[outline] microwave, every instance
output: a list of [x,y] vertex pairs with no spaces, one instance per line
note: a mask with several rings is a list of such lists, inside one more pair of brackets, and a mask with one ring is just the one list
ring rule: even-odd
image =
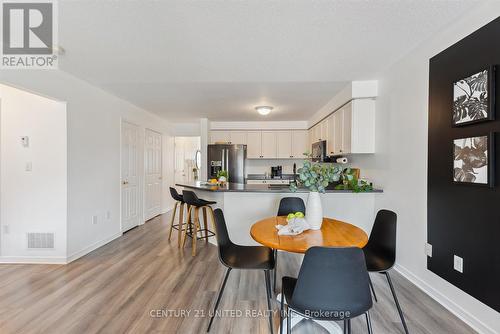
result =
[[312,161],[319,162],[325,162],[327,159],[327,152],[326,141],[318,141],[320,142],[313,143],[312,146]]

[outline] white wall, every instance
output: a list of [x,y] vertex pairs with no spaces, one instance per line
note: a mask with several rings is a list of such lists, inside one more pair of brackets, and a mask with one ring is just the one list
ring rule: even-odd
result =
[[[104,91],[62,71],[0,71],[2,81],[67,102],[68,162],[68,216],[67,239],[67,257],[72,260],[121,235],[120,220],[120,126],[122,118],[140,126],[143,130],[147,127],[164,134],[163,170],[164,178],[162,208],[169,209],[172,204],[167,187],[173,183],[173,141],[170,137],[171,130],[168,123],[163,119],[139,108]],[[91,224],[92,215],[98,215],[98,224]],[[105,218],[108,211],[110,214],[109,219]]]
[[[0,85],[0,136],[1,175],[0,196],[1,247],[0,262],[23,262],[32,260],[38,262],[64,262],[66,254],[67,190],[67,166],[66,107],[65,103],[49,99],[4,85]],[[29,232],[43,232],[54,233],[54,249],[39,250],[27,249],[27,239],[25,234]],[[24,147],[20,141],[23,136],[29,136],[29,147]],[[26,163],[32,163],[32,171],[26,171]]]
[[426,43],[417,48],[395,65],[379,76],[379,96],[377,100],[376,143],[377,154],[370,157],[356,157],[356,165],[361,166],[363,173],[384,187],[384,196],[377,197],[376,208],[391,208],[398,213],[398,241],[397,268],[404,274],[473,326],[477,330],[484,333],[500,333],[500,314],[426,269],[426,257],[423,249],[427,239],[427,133],[429,59],[497,17],[500,12],[500,2],[491,2],[471,12]]

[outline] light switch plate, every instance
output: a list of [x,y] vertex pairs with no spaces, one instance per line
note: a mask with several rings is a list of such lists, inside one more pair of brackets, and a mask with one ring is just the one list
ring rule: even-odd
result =
[[26,162],[25,169],[25,171],[30,172],[31,172],[33,168],[32,163],[33,162]]
[[462,273],[463,273],[463,258],[460,257],[456,255],[454,255],[454,269],[459,272]]
[[432,257],[432,245],[428,243],[426,243],[425,248],[425,253],[428,257]]
[[92,216],[92,224],[94,224],[94,225],[98,223],[98,217],[99,216],[96,215]]

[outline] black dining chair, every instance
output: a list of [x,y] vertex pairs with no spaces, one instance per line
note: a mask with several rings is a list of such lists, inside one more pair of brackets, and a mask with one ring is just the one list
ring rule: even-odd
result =
[[[303,199],[298,197],[285,197],[280,200],[277,216],[286,216],[290,213],[301,212],[305,214],[305,205]],[[276,291],[277,273],[278,250],[273,250],[274,254],[275,262],[275,268],[273,272],[273,291]]]
[[210,320],[207,330],[208,333],[211,327],[230,273],[232,269],[264,270],[268,306],[270,330],[273,334],[272,305],[272,297],[270,277],[270,270],[274,269],[274,259],[272,249],[262,246],[243,246],[235,244],[231,241],[228,233],[226,224],[223,213],[221,209],[214,210],[215,221],[216,237],[218,245],[218,254],[220,262],[227,268],[224,278],[217,297],[213,312],[210,316]]
[[351,319],[365,314],[369,334],[373,333],[369,311],[373,305],[369,285],[369,277],[363,252],[360,248],[354,247],[343,248],[323,247],[311,247],[306,253],[297,278],[283,277],[282,282],[280,333],[282,333],[283,323],[283,314],[287,319],[287,333],[291,333],[291,317],[293,313],[315,320],[344,321],[344,333],[351,333]]
[[[377,214],[375,220],[367,245],[363,249],[365,255],[367,268],[369,272],[374,272],[386,275],[389,286],[397,308],[405,333],[409,333],[405,319],[389,274],[389,270],[394,266],[396,258],[396,242],[397,220],[397,216],[395,212],[388,210],[380,210]],[[370,280],[370,285],[375,301],[377,301],[377,299],[373,285]]]

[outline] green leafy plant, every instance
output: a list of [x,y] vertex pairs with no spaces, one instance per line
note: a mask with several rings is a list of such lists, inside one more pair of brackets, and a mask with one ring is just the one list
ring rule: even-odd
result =
[[226,177],[224,178],[228,179],[228,172],[224,170],[221,170],[217,172],[217,179],[219,179],[221,177]]
[[[297,191],[298,187],[301,186],[305,187],[311,191],[324,193],[326,188],[330,183],[338,181],[341,175],[341,169],[338,167],[331,164],[319,163],[314,163],[308,160],[304,160],[303,166],[297,170],[299,177],[296,183],[290,183],[290,190],[293,192]],[[304,153],[308,158],[311,155]]]
[[335,187],[336,190],[350,190],[356,193],[362,192],[373,191],[373,185],[364,180],[359,180],[354,173],[354,171],[347,167],[341,174],[342,183]]

